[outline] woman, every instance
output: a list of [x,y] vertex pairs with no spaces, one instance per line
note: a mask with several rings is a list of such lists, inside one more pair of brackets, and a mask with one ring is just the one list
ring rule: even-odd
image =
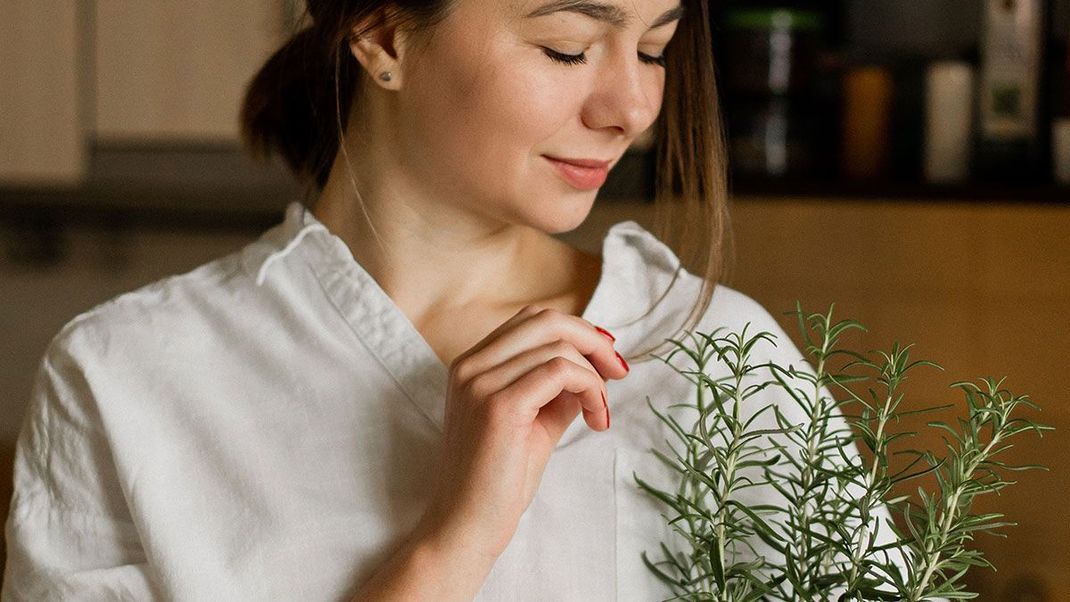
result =
[[[633,473],[667,487],[671,477],[648,451],[668,438],[645,401],[664,406],[691,397],[691,385],[652,354],[685,328],[780,329],[758,304],[717,283],[725,221],[725,178],[706,0],[431,1],[309,0],[310,25],[270,59],[249,88],[242,121],[251,147],[282,154],[310,190],[307,206],[292,204],[282,224],[234,255],[113,300],[73,320],[47,351],[19,445],[4,599],[179,599],[542,600],[661,599],[668,593],[644,566],[640,556],[671,536],[657,505],[634,486]],[[656,119],[659,135],[659,222],[702,276],[686,271],[671,248],[631,221],[612,227],[597,257],[560,243],[551,234],[573,230],[584,221],[609,168]],[[763,358],[787,364],[801,358],[785,341]]]

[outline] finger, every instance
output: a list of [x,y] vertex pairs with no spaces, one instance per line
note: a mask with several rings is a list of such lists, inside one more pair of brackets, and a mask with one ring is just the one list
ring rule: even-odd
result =
[[568,427],[581,412],[583,408],[576,394],[568,392],[564,392],[542,408],[538,415],[537,421],[542,424],[551,440],[556,443]]
[[593,374],[601,378],[596,369],[573,345],[563,340],[556,340],[532,349],[527,350],[511,358],[479,375],[481,382],[480,388],[491,393],[495,393],[509,386],[536,367],[558,357],[566,359],[588,370]]
[[476,374],[498,365],[534,346],[543,345],[559,340],[566,341],[574,346],[581,355],[585,357],[603,379],[624,377],[628,372],[626,365],[613,346],[613,341],[598,331],[594,325],[584,319],[548,309],[542,309],[523,317],[519,317],[512,326],[490,341],[477,352],[470,356],[470,361],[475,364],[472,368]]
[[469,349],[455,358],[454,364],[481,351],[483,349],[503,332],[514,326],[518,322],[540,311],[543,308],[533,305],[526,305],[509,319],[504,322]]
[[[564,341],[554,342],[529,350],[478,376],[478,381],[473,392],[477,395],[484,394],[488,397],[508,387],[539,365],[545,364],[556,358],[564,358],[583,368],[598,378],[603,393],[605,392],[604,381],[587,359],[583,356],[570,344]],[[583,406],[578,401],[572,399],[575,395],[565,391],[540,411],[539,418],[544,421],[552,419],[566,428]],[[584,409],[585,421],[598,431],[601,427],[601,417],[608,412],[608,406],[604,406],[595,412]],[[567,403],[558,403],[562,400],[572,400]]]
[[493,395],[490,402],[506,404],[509,411],[523,423],[528,424],[535,420],[543,406],[547,405],[564,392],[574,393],[584,411],[585,421],[593,430],[605,430],[609,424],[608,412],[604,398],[604,382],[599,376],[567,359],[556,357],[536,367],[515,381],[512,385]]

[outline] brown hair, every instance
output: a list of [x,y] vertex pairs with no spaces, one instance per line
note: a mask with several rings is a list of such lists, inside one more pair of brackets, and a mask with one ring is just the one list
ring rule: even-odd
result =
[[[324,187],[343,140],[349,110],[359,88],[363,70],[347,48],[351,32],[361,22],[373,27],[389,19],[415,33],[428,30],[448,15],[454,3],[450,0],[308,0],[307,21],[312,21],[269,58],[248,87],[241,115],[242,136],[248,149],[256,156],[281,155],[298,181],[305,185],[305,202]],[[713,63],[711,26],[708,0],[681,0],[687,12],[666,52],[666,85],[663,107],[657,121],[657,167],[655,179],[655,235],[674,250],[687,270],[703,278],[702,289],[679,331],[693,329],[708,309],[716,284],[722,279],[730,250],[726,148]],[[646,361],[665,344],[627,357],[633,361]],[[678,271],[658,302],[668,294],[680,275]],[[652,306],[637,321],[650,314]]]
[[280,154],[298,181],[305,185],[306,198],[325,186],[347,124],[350,106],[359,88],[362,69],[347,48],[355,27],[363,23],[368,30],[388,21],[415,32],[428,30],[447,16],[452,5],[452,0],[307,0],[306,21],[311,23],[298,32],[267,60],[248,86],[240,116],[242,137],[246,146],[254,156],[266,157],[274,153]]

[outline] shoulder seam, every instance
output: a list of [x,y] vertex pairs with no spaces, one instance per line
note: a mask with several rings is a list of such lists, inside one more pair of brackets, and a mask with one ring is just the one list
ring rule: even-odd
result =
[[49,352],[54,343],[69,336],[71,331],[84,322],[95,318],[112,308],[138,302],[146,296],[158,294],[165,286],[196,278],[201,271],[213,266],[226,268],[218,273],[203,277],[206,284],[213,284],[232,278],[236,275],[241,276],[245,275],[240,264],[239,252],[235,252],[205,263],[187,272],[164,277],[137,288],[117,295],[77,314],[66,323],[53,338],[53,342],[49,346]]

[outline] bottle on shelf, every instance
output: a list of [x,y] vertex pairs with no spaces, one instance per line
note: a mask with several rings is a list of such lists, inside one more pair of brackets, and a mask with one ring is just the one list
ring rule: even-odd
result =
[[892,71],[888,67],[879,65],[862,65],[848,68],[843,75],[843,114],[840,174],[850,181],[878,181],[888,178],[891,164],[890,147],[895,82]]
[[710,3],[714,19],[715,47],[732,172],[736,179],[756,183],[830,179],[836,168],[835,151],[839,92],[835,49],[842,37],[844,0],[724,0]]
[[1024,183],[1046,180],[1045,166],[1049,156],[1045,148],[1046,135],[1041,124],[1044,113],[1042,85],[1048,17],[1044,0],[983,0],[983,15],[980,43],[979,87],[977,99],[973,176],[976,180]]
[[969,180],[972,126],[973,122],[973,99],[975,87],[975,69],[973,64],[965,61],[944,60],[932,62],[926,72],[924,160],[923,176],[926,183],[940,185],[961,184]]
[[745,179],[766,181],[810,177],[822,170],[821,138],[827,125],[821,118],[831,113],[818,95],[822,53],[826,42],[828,7],[812,1],[781,0],[766,2],[728,2],[717,12],[715,54],[719,59],[719,71],[723,76],[722,96],[729,139],[730,164],[734,174]]

